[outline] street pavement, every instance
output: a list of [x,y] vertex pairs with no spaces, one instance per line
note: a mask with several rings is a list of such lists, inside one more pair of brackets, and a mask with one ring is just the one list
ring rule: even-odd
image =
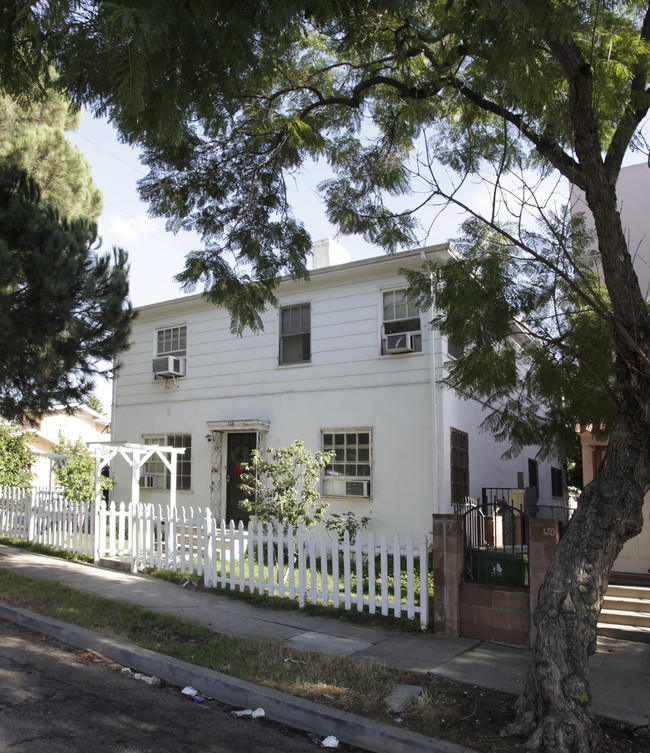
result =
[[203,753],[315,753],[315,741],[307,734],[268,722],[265,718],[234,718],[228,708],[213,702],[196,702],[172,685],[151,685],[135,679],[133,675],[87,651],[76,649],[4,620],[0,620],[0,750],[36,753]]
[[[216,632],[243,637],[279,640],[292,649],[346,656],[356,660],[378,662],[394,668],[431,674],[491,689],[517,694],[523,689],[530,655],[528,651],[474,640],[426,633],[408,634],[378,626],[360,625],[294,611],[255,606],[241,600],[186,588],[147,576],[35,554],[27,550],[0,545],[0,566],[28,576],[55,580],[76,589],[140,606],[158,613],[169,614],[205,625]],[[650,726],[650,645],[611,639],[599,639],[597,652],[591,659],[590,680],[595,710],[599,715],[637,727]],[[98,647],[83,644],[91,640],[89,632],[13,608],[0,602],[0,618],[16,621],[80,647],[90,647],[102,653],[114,649],[98,636]],[[162,677],[162,671],[156,673],[156,656],[131,646],[141,659],[140,671]],[[441,741],[432,750],[430,737],[422,750],[458,753],[463,749]],[[382,747],[365,747],[370,750],[418,750],[416,740],[409,740],[408,747],[388,746],[383,737]],[[168,657],[158,657],[159,670],[169,669],[176,662]],[[130,667],[135,661],[123,661],[113,654],[112,659]],[[364,748],[360,741],[347,740]],[[310,708],[308,716],[319,712]],[[335,722],[327,720],[329,730]]]

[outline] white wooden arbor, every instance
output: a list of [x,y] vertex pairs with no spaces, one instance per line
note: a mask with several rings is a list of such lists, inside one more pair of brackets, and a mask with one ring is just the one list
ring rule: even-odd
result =
[[[89,443],[95,452],[95,531],[100,531],[98,517],[100,513],[102,500],[101,483],[102,472],[115,458],[122,458],[131,468],[131,486],[130,503],[138,503],[140,499],[140,478],[143,465],[153,458],[160,460],[170,473],[169,496],[169,507],[173,513],[176,509],[177,460],[179,455],[184,454],[186,448],[152,445],[146,445],[124,442],[107,442],[105,443]],[[99,559],[99,537],[95,536],[95,559]]]

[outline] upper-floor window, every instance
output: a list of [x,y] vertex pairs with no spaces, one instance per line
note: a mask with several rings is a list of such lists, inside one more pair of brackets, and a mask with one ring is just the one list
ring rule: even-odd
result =
[[156,330],[156,357],[167,356],[173,356],[182,357],[186,356],[187,350],[187,327],[183,325]]
[[[153,445],[184,448],[185,452],[177,456],[176,463],[176,490],[191,491],[191,467],[192,463],[191,450],[191,434],[162,434],[160,435],[150,435],[143,438],[143,444],[148,445]],[[159,455],[155,455],[144,464],[141,476],[141,485],[146,488],[155,489],[171,489],[171,473]]]
[[452,428],[450,437],[451,453],[451,499],[452,503],[461,503],[470,495],[469,478],[469,437],[467,433]]
[[383,309],[382,355],[403,352],[418,352],[422,350],[422,344],[421,325],[419,309],[416,302],[408,298],[406,288],[383,291],[382,299]]
[[280,330],[279,361],[280,365],[309,362],[311,358],[311,327],[310,303],[280,308]]
[[322,432],[322,452],[334,452],[334,459],[325,467],[323,482],[323,495],[330,497],[371,497],[370,487],[372,460],[371,433],[369,428],[363,429],[346,429],[326,430]]

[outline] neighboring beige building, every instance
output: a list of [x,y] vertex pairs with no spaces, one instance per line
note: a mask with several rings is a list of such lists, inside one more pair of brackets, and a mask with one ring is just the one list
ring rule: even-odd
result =
[[38,458],[33,468],[35,473],[33,484],[38,487],[48,487],[56,481],[52,476],[52,470],[54,463],[54,458],[48,457],[54,453],[54,448],[61,437],[73,442],[80,439],[84,442],[106,442],[110,440],[111,423],[109,418],[84,405],[78,405],[69,412],[62,406],[56,408],[42,419],[35,429],[31,447],[38,454]]
[[[626,543],[615,563],[612,573],[630,573],[647,576],[650,572],[650,494],[646,494],[643,511],[644,527],[640,534]],[[585,486],[594,478],[605,456],[608,440],[596,439],[590,431],[585,430],[580,433],[582,448],[583,474],[583,482]]]

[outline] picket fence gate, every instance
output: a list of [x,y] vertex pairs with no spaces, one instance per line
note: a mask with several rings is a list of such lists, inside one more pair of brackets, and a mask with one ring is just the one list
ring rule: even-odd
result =
[[426,629],[429,618],[429,543],[425,535],[416,546],[409,535],[403,543],[397,534],[391,540],[360,532],[352,541],[347,531],[341,540],[334,534],[321,529],[288,528],[217,521],[208,508],[181,508],[142,503],[104,503],[76,502],[68,499],[58,490],[0,487],[0,534],[58,549],[93,556],[96,561],[106,556],[129,557],[132,571],[154,568],[175,571],[202,577],[206,588],[217,587],[297,600],[301,608],[309,603],[418,619],[422,628]]

